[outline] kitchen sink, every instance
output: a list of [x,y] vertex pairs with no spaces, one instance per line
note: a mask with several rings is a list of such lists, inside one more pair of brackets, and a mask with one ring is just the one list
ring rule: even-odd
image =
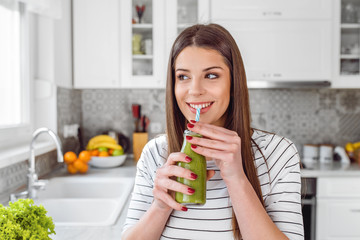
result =
[[79,198],[75,199],[60,198],[56,199],[38,199],[34,202],[37,204],[42,204],[48,212],[46,216],[52,216],[55,226],[104,226],[113,225],[116,221],[124,205],[126,200],[120,202],[114,199],[81,199]]
[[66,177],[58,177],[50,179],[45,189],[37,192],[37,196],[35,200],[35,204],[42,204],[48,212],[47,215],[53,218],[55,226],[106,226],[114,224],[122,211],[131,192],[134,182],[134,178],[115,177],[111,178],[101,177],[90,177],[68,176]]
[[133,186],[134,178],[115,178],[93,177],[83,177],[75,176],[73,177],[59,177],[50,179],[46,186],[45,190],[39,191],[37,193],[38,198],[105,198],[120,198],[125,196],[127,197],[131,191]]

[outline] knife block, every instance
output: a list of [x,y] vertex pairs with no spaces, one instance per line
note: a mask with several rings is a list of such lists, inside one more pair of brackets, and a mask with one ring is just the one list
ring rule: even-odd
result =
[[142,151],[144,147],[148,141],[148,133],[146,132],[136,132],[134,133],[133,134],[133,149],[134,161],[138,161],[141,155]]

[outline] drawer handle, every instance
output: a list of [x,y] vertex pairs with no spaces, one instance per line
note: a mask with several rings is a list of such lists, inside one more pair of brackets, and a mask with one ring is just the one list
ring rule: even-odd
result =
[[360,209],[352,209],[349,211],[356,213],[360,213]]

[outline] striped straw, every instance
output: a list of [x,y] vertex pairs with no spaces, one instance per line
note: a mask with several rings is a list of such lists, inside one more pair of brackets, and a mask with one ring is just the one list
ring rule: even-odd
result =
[[196,114],[195,121],[198,122],[200,118],[200,110],[202,109],[198,108],[197,107]]

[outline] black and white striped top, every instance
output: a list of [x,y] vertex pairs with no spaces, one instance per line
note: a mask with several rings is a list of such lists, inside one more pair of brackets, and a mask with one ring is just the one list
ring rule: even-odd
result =
[[[304,239],[302,214],[301,209],[301,187],[299,157],[297,150],[293,143],[284,137],[255,130],[252,137],[259,147],[267,160],[266,162],[257,147],[253,144],[253,150],[255,162],[267,213],[282,232],[291,240]],[[224,240],[233,239],[232,226],[232,205],[227,188],[214,161],[207,161],[207,168],[215,170],[215,175],[207,183],[207,197],[206,204],[202,206],[189,206],[187,212],[173,211],[168,220],[160,239],[213,239]],[[123,231],[136,224],[152,203],[153,199],[152,189],[157,168],[161,167],[167,159],[167,143],[166,136],[164,135],[151,140],[145,147],[137,165],[137,173],[134,188]]]

